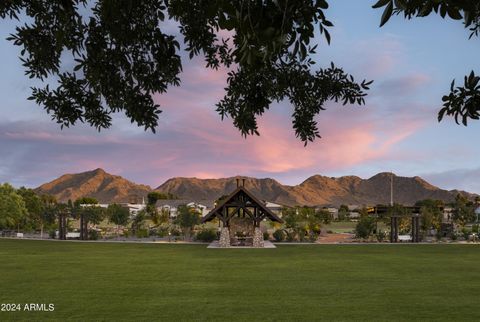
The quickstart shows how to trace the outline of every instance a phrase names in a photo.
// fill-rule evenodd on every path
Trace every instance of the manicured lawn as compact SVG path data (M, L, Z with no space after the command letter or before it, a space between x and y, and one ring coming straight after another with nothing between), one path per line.
M325 230L331 231L335 233L353 233L357 224L357 222L347 221L342 221L338 222L334 221L324 226ZM386 224L382 222L378 222L378 229L383 231L387 230L387 226Z
M324 226L325 229L331 231L335 233L349 233L354 231L357 224L357 222L346 221L338 222L333 221L329 224Z
M0 321L21 320L35 321L40 320L79 321L105 320L112 321L185 321L241 321L256 320L260 321L363 320L439 321L480 320L480 271L479 267L480 247L475 245L284 245L274 249L208 249L203 245L130 244L0 240L0 303L55 303L55 312L0 312Z

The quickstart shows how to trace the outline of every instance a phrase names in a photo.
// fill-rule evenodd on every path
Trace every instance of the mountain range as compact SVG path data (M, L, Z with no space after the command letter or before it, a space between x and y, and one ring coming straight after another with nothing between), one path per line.
M388 204L390 200L390 187L392 183L394 202L410 205L421 199L439 199L448 202L453 200L459 192L473 198L471 193L455 190L447 191L432 185L420 177L404 177L384 172L367 179L354 176L330 177L318 175L311 176L300 184L294 186L284 185L273 179L269 178L259 179L245 176L245 187L261 199L284 205L327 205L338 206L342 204L370 205L379 204ZM107 173L102 169L97 169L76 174L66 174L35 189L37 193L54 195L60 201L64 202L82 197L94 197L101 203L124 202L140 202L152 191L170 193L182 199L197 200L214 200L233 191L236 187L236 177L213 179L205 179L177 177L168 180L157 188L153 189L149 186L135 183L121 177Z

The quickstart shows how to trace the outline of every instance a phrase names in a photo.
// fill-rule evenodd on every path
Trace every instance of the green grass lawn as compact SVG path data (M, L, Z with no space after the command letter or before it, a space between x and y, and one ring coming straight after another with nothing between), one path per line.
M206 249L205 245L93 243L17 240L0 240L0 303L55 303L55 312L0 312L0 321L27 320L89 321L93 320L132 321L212 321L257 321L365 320L402 320L437 321L480 320L480 272L479 268L480 248L474 245L284 245L274 249Z
M327 230L336 233L353 233L355 230L355 228L358 223L357 222L349 221L343 221L337 222L338 221L333 221L323 227ZM382 222L378 222L377 226L379 230L385 231L389 228L386 224Z
M354 231L357 224L357 222L345 221L339 222L333 221L323 227L327 230L336 233L350 233Z

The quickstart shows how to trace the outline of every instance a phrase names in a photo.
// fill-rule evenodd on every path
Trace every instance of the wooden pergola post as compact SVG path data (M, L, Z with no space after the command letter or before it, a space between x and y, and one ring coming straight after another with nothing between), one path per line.
M80 239L83 240L88 240L88 221L84 214L81 214L80 217Z
M390 227L391 225L390 236L390 242L393 243L397 243L398 241L398 236L399 232L398 225L398 217L396 216L391 216L391 220Z
M63 212L58 215L59 227L59 237L57 237L61 240L66 240L67 227L66 218L66 214Z

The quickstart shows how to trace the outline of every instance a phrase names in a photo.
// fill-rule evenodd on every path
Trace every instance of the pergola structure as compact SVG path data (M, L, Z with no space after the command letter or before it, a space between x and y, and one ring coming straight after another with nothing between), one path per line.
M58 215L58 225L59 237L57 237L61 240L66 240L67 238L67 220L69 216L71 213L67 210L62 210ZM88 240L88 220L84 214L81 214L80 219L80 240Z
M245 178L242 181L243 185L239 186L239 179L237 179L237 188L226 198L222 201L210 212L206 216L202 218L202 223L209 222L217 217L222 224L219 245L221 247L230 247L238 244L238 238L241 238L241 245L251 245L254 247L263 247L263 235L260 229L260 222L266 219L276 222L283 223L283 220L266 207L263 203L244 187ZM253 236L244 236L238 237L233 234L239 232L247 235L253 231ZM251 244L249 239L252 239Z
M420 241L420 233L419 235L420 227L420 217L419 215L420 211L420 207L416 206L409 206L404 208L411 213L411 242L415 243ZM403 216L396 215L392 215L390 218L390 243L397 243L399 240L399 224L400 220ZM382 206L377 207L372 207L368 209L368 212L376 215L388 213L390 207Z

